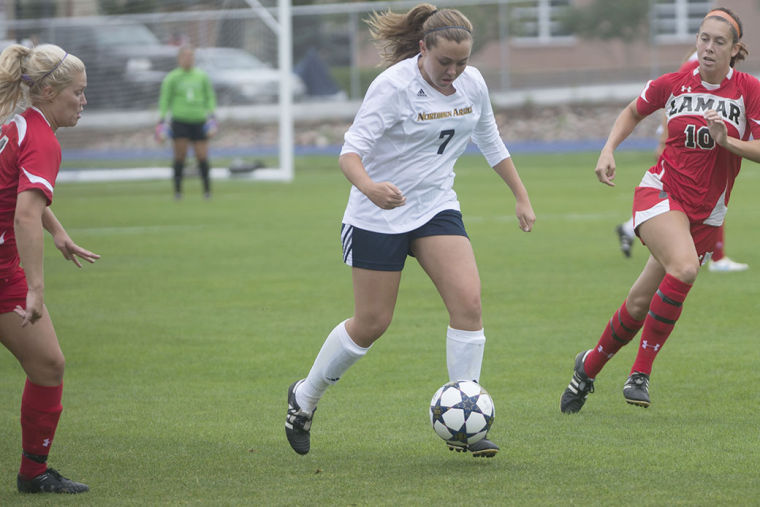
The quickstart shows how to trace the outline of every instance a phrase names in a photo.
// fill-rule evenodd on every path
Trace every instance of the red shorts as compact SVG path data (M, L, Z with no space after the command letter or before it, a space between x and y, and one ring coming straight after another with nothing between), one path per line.
M665 191L656 188L644 187L636 187L634 195L633 207L634 229L638 236L638 227L645 221L669 211L680 211L686 214L681 204L669 197ZM690 221L690 230L699 259L702 264L709 260L720 237L720 227Z
M18 305L25 309L28 289L27 283L23 269L19 266L16 271L6 277L0 279L0 314L12 312Z

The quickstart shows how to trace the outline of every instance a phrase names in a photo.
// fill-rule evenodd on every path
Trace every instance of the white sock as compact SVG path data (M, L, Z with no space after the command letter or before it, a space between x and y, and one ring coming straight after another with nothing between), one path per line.
M450 381L467 380L472 380L479 381L481 370L483 356L484 346L486 340L483 329L476 331L459 330L448 327L447 332L446 352L447 356L447 366Z
M302 410L310 412L314 410L317 404L329 386L337 382L344 373L357 361L366 354L370 347L364 348L356 344L347 333L344 320L330 332L317 356L309 373L304 382L300 384L296 392L296 401Z
M630 219L623 224L622 225L622 229L625 234L630 237L634 237L635 235L634 229L633 226L633 218L631 217Z

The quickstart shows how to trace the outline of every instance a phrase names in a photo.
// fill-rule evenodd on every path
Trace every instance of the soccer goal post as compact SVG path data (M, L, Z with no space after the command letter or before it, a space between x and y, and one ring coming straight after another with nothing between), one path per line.
M88 79L86 111L77 127L61 133L61 145L77 161L82 160L80 175L70 175L85 182L89 176L107 178L111 169L116 180L130 173L134 179L165 178L171 167L171 148L169 142L157 143L153 138L153 129L158 119L159 90L165 76L178 65L178 48L186 43L195 46L195 66L209 74L217 97L216 115L220 125L219 132L211 141L212 178L292 181L294 177L294 94L301 98L305 93L303 82L293 71L292 0L245 0L245 4L220 2L215 10L204 8L214 3L201 4L189 10L185 1L169 0L157 4L154 11L128 14L111 12L107 9L84 9L85 2L74 0L74 13L54 12L49 17L19 18L25 13L19 7L1 10L2 48L17 41L26 45L54 43L85 61ZM241 166L235 167L230 161L242 160Z
M279 127L279 155L280 167L277 171L279 176L286 181L292 181L294 177L294 135L292 81L289 77L292 72L292 23L291 0L278 0L278 19L279 23L278 46L278 59L281 78L279 97L280 106Z
M249 6L253 9L276 38L277 42L277 55L278 69L280 74L278 100L278 145L279 163L277 168L262 168L255 171L251 174L251 179L282 181L288 182L294 180L294 131L293 98L293 82L291 78L293 72L292 51L292 0L277 0L277 19L273 18L269 10L262 5L258 0L246 0Z

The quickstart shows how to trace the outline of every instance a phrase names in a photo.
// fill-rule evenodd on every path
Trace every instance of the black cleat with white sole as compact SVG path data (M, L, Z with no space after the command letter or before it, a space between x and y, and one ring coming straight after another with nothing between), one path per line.
M623 390L624 397L627 403L646 408L651 404L648 390L649 384L649 376L643 373L638 372L634 372L627 380L624 385Z
M459 452L470 452L473 457L484 457L488 458L493 457L498 453L499 447L488 439L484 438L472 444L462 444L461 442L453 441L447 441L448 450Z
M285 427L286 435L289 443L293 450L299 454L304 455L308 453L310 449L310 430L314 413L316 408L311 412L303 411L296 401L295 392L297 388L304 380L302 379L291 384L288 390L288 406Z
M589 351L584 351L577 354L574 366L574 373L568 386L563 393L561 400L561 412L569 414L579 412L583 406L589 394L594 392L594 379L589 378L585 373L584 364L585 358Z

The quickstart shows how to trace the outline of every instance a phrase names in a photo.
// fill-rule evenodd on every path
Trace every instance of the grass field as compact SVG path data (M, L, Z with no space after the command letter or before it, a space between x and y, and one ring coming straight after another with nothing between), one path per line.
M315 418L310 455L298 456L288 447L283 430L287 385L306 374L326 334L352 311L350 269L341 263L338 230L349 187L332 157L299 158L293 184L217 181L212 201L201 200L199 181L189 180L185 201L173 202L169 182L58 185L54 209L74 239L104 257L80 271L63 260L49 242L46 251L46 299L67 358L63 413L50 462L65 474L89 484L92 492L76 497L23 497L14 492L21 435L17 416L24 373L6 350L0 356L0 504L45 505L563 505L750 505L760 499L758 418L760 369L757 335L760 294L759 166L746 163L734 194L728 222L728 254L752 267L743 274L702 273L670 340L655 364L651 386L653 405L645 410L624 404L621 389L635 354L635 345L623 349L597 379L596 390L581 413L570 417L559 412L559 398L571 376L574 354L593 345L643 265L646 250L637 244L632 259L622 258L613 228L628 215L633 188L650 162L649 153L619 153L618 187L610 190L595 181L595 154L515 156L539 220L530 235L518 231L511 194L479 156L465 156L458 165L456 186L480 268L487 344L481 381L496 401L496 420L490 436L503 450L491 461L449 452L430 427L426 408L434 391L447 380L444 357L447 316L436 291L414 260L407 262L394 321L385 336L324 397Z

